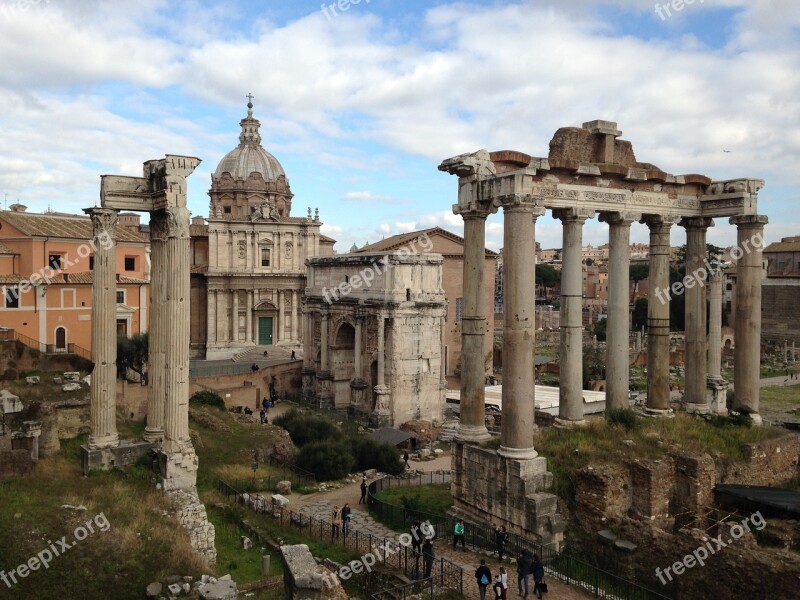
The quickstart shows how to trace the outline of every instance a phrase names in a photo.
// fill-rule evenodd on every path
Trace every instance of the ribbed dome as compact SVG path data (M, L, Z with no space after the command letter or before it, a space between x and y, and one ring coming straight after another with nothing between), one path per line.
M254 172L260 173L265 182L275 182L281 176L285 176L284 170L278 160L261 146L261 137L259 132L260 122L252 116L252 103L248 103L248 113L246 118L240 121L242 131L239 136L240 144L226 155L220 162L211 179L219 180L225 172L229 173L234 180L245 180Z

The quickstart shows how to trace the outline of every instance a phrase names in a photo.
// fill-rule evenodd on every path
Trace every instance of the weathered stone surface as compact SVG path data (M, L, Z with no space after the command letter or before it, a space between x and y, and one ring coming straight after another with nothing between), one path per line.
M4 414L13 414L22 412L23 408L23 404L19 397L6 390L0 390L0 411Z
M287 463L292 461L296 453L296 447L289 436L288 430L280 429L278 433L280 437L270 446L257 449L257 455L256 457L259 462L266 462L270 459L280 463Z
M81 387L80 383L67 383L62 386L62 391L67 392L80 391Z
M174 499L178 507L176 517L180 525L188 531L192 548L212 565L216 563L217 555L215 544L215 528L208 520L205 507L200 500L195 487L188 490L184 489L172 490L167 492L170 497Z
M242 546L244 550L248 550L252 549L253 545L253 544L252 540L248 537L246 536L242 536L241 539Z
M285 508L289 506L289 500L280 494L272 494L272 500L273 508Z
M80 382L80 373L78 372L64 372L63 375L63 379L68 382Z
M276 486L276 492L281 495L291 494L291 481L279 481Z
M161 592L163 587L161 583L157 582L153 582L147 586L146 591L146 596L149 598L153 598L158 596Z
M205 583L201 584L198 590L201 600L236 600L238 596L237 584L233 581L227 580L217 580L219 581Z
M177 583L173 583L168 586L168 589L171 595L176 596L180 595L183 590L181 585Z
M38 376L28 376L30 377L26 377L26 383L29 385L38 385L40 382L40 377Z

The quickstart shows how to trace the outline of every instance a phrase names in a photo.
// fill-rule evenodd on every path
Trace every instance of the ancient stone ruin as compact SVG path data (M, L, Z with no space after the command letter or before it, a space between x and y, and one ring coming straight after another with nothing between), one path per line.
M581 425L584 419L582 393L581 248L583 223L596 215L610 226L610 240L607 358L607 408L629 408L628 297L630 224L635 220L646 224L650 229L648 328L647 413L656 416L671 415L669 389L669 300L654 295L669 291L670 228L677 223L687 230L687 273L693 273L698 285L686 286L686 409L695 413L724 412L724 383L720 375L719 282L713 281L710 350L706 356L706 233L716 217L728 217L737 227L738 246L744 251L737 265L734 368L735 386L734 410L745 413L759 424L759 361L761 294L761 253L766 216L757 214L757 193L764 181L746 178L719 182L698 174L669 175L652 164L637 162L630 142L620 140L616 122L591 121L578 128L561 128L553 135L548 158L536 158L518 151L479 151L445 160L438 169L458 176L458 202L452 210L464 218L465 242L462 341L461 420L454 447L453 484L456 511L506 525L512 531L535 534L544 543L558 546L563 538L563 524L556 512L555 496L548 493L552 477L531 443L534 425L534 290L535 222L548 208L563 224L560 402L558 424L565 427ZM504 212L504 326L501 448L496 452L475 446L490 437L485 426L483 277L486 217L502 207Z

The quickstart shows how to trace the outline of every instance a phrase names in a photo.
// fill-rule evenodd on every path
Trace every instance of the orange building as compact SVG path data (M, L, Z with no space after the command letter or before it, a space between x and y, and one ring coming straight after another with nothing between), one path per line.
M92 223L89 217L56 213L37 214L25 212L25 207L17 204L11 206L9 211L0 211L0 325L30 339L22 340L46 352L74 352L85 355L91 351L91 323L93 268ZM122 220L117 228L117 332L129 335L147 331L149 295L149 240L131 227L123 226Z

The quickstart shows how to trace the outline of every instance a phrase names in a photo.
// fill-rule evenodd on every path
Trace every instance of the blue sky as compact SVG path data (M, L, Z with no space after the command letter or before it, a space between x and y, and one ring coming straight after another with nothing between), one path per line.
M526 0L486 2L364 0L344 10L321 9L321 2L271 0L214 2L145 0L133 3L92 0L0 0L0 193L38 213L47 209L78 213L98 200L101 173L140 174L143 161L169 153L196 155L204 161L189 181L190 211L207 217L210 174L224 154L236 145L247 94L252 92L265 148L281 161L294 191L293 215L319 207L325 233L338 240L338 252L396 233L438 225L462 234L461 221L450 212L456 197L456 179L435 169L444 158L482 148L517 150L544 157L555 129L597 119L615 120L641 162L650 162L671 173L701 172L717 179L747 176L767 180L759 199L760 212L768 215L767 242L800 233L800 4L793 0L694 0L676 11L673 3L644 0ZM550 217L539 219L536 238L546 247L561 247L561 228ZM708 239L719 246L735 244L735 229L719 218ZM584 227L584 241L598 245L607 241L607 227L593 219ZM487 244L496 250L502 246L502 218L495 214L487 227ZM634 225L633 241L647 241L646 227ZM681 227L673 228L673 244L685 241Z

